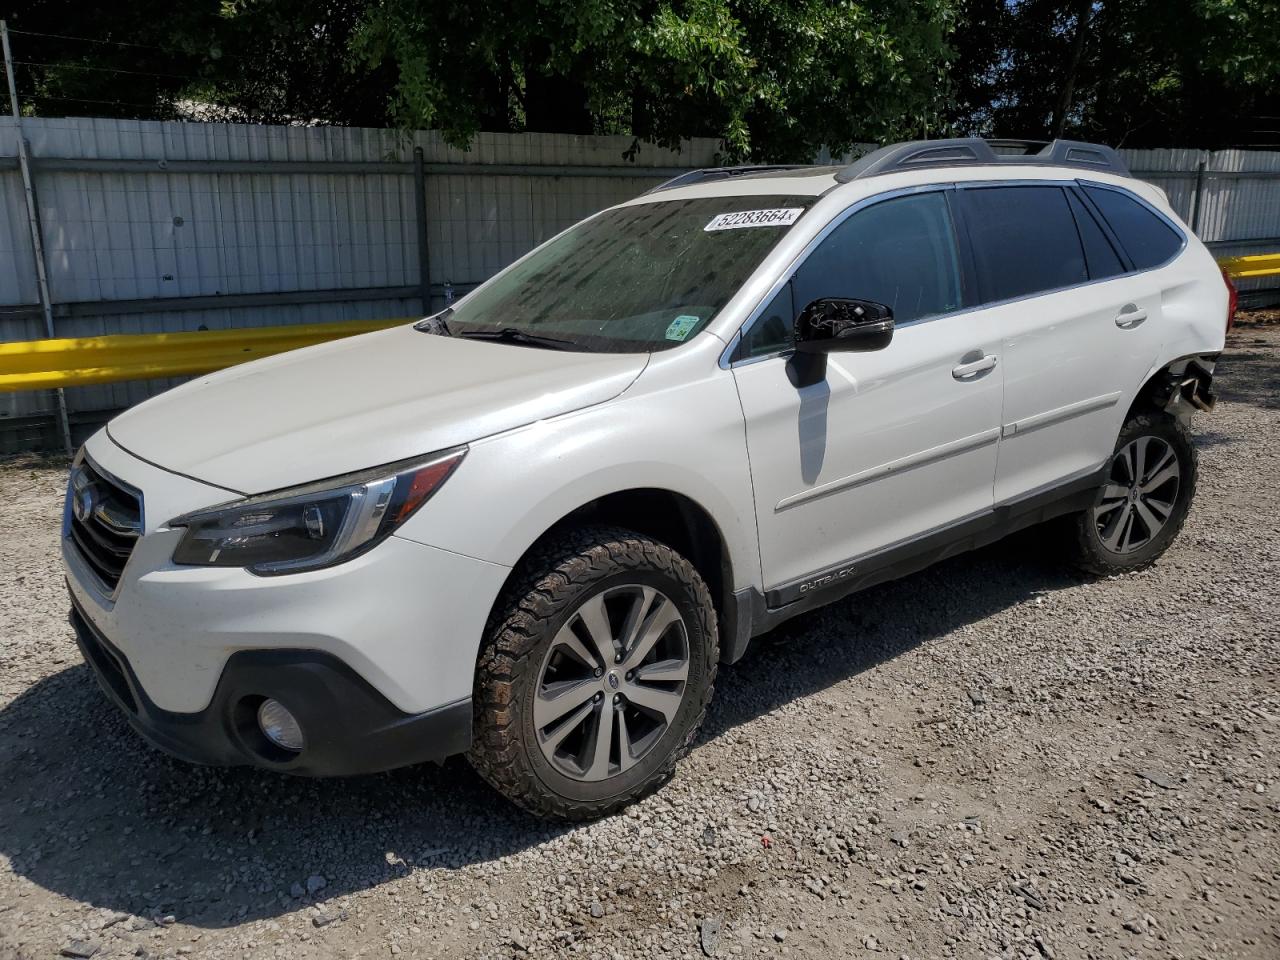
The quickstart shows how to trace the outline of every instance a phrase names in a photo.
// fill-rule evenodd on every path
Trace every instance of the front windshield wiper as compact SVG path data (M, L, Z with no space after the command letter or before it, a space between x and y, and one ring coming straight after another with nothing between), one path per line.
M515 328L508 327L498 330L477 330L461 332L456 336L469 339L488 340L551 349L567 350L576 348L577 344L570 340L534 334Z
M417 322L414 326L417 331L449 336L454 336L447 323L446 318L453 313L453 307L447 307L446 309L434 315L425 318Z

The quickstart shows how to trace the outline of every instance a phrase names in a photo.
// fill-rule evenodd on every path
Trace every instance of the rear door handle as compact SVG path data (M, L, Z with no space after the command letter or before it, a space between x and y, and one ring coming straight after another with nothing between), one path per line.
M954 368L952 372L954 378L958 380L967 380L974 379L980 374L995 368L999 359L996 355L986 355L971 362L962 363Z
M1134 304L1126 304L1115 318L1116 325L1123 329L1130 329L1137 326L1147 319L1147 311Z

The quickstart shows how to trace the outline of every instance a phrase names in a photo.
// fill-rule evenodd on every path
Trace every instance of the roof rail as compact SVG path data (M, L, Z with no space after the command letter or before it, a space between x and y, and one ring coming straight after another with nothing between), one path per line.
M805 165L741 165L696 169L679 175L645 192L645 195L661 191L710 181L728 179L747 175L796 169Z
M1011 139L954 138L893 144L875 150L834 175L840 183L868 177L922 168L979 165L1023 164L1078 167L1131 177L1124 160L1109 146L1061 139L1050 141Z

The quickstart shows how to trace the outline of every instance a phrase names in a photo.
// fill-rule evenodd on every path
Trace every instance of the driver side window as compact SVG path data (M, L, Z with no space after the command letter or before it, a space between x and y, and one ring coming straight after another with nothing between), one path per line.
M953 226L944 191L939 190L883 200L854 214L833 230L812 252L753 325L744 341L742 357L759 356L791 348L795 313L817 298L831 297L870 300L889 305L898 324L959 309L962 304L961 273Z

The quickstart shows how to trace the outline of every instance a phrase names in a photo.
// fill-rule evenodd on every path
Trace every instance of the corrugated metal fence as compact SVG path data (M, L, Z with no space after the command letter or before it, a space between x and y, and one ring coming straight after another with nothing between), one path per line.
M715 163L716 141L693 141L677 154L642 145L630 158L631 138L480 134L469 152L449 148L437 133L340 128L310 128L75 119L25 119L21 128L29 143L57 337L189 331L418 316L486 278L547 237L602 207L621 201L682 170ZM1176 208L1220 257L1280 250L1280 152L1156 150L1123 152L1134 172L1166 189ZM23 188L17 165L17 124L9 117L0 120L0 257L0 342L45 337ZM59 446L51 392L0 393L0 451ZM67 409L77 438L114 412L177 382L152 380L67 389ZM1269 284L1262 278L1241 282L1247 297Z
M1164 189L1175 209L1218 258L1280 252L1280 152L1241 150L1203 151L1191 149L1121 150L1119 151L1135 175ZM1259 305L1280 300L1276 277L1239 280L1242 305Z
M450 148L434 131L406 135L387 130L123 121L100 119L24 119L21 126L30 148L56 332L59 337L226 329L422 315L491 275L551 235L601 208L620 202L681 171L715 163L716 141L690 141L678 154L643 145L627 160L632 138L480 134L468 152ZM0 342L45 337L12 117L0 120L0 265ZM52 393L0 393L0 451L59 446ZM112 413L178 382L153 380L66 390L72 430L78 439Z

